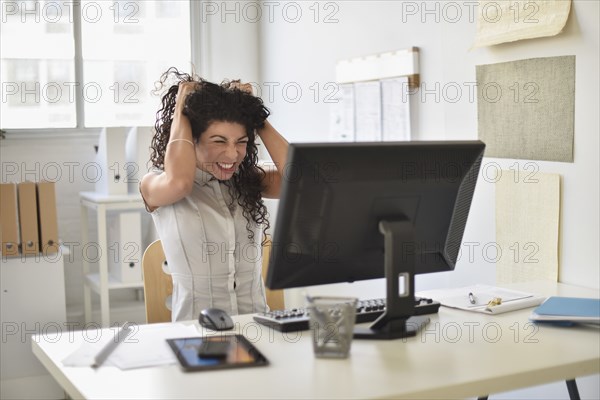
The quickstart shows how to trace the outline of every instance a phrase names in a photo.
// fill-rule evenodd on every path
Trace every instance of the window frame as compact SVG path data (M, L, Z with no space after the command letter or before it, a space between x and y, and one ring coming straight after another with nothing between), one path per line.
M84 101L80 91L77 91L75 97L75 110L76 126L69 128L5 128L0 131L0 140L13 138L17 139L28 138L34 139L41 138L62 138L66 137L70 138L78 136L87 137L91 134L99 134L102 128L96 127L84 127ZM190 51L192 63L199 67L200 73L205 73L208 66L207 61L207 57L202 57L199 49L206 48L207 28L206 24L202 23L200 2L192 0L187 0L190 11L190 29L191 39L190 43L191 47ZM74 0L71 5L73 12L73 30L75 50L74 53L74 64L75 82L82 82L83 75L82 30L81 1Z

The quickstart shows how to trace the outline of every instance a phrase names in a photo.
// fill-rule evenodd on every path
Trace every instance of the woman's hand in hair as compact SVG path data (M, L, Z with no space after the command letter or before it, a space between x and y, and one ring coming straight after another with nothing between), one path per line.
M235 80L231 82L231 87L253 95L253 86L249 83L243 83L239 80Z
M183 81L179 83L178 90L176 97L176 109L181 110L183 109L187 95L196 91L199 90L200 86L198 82Z
M183 112L187 96L200 88L199 82L182 81L178 86L175 101L175 111L169 133L169 141L165 149L163 173L157 174L151 172L145 175L141 184L141 192L147 206L150 211L163 206L175 203L189 194L192 190L196 167L195 146L193 140L191 125L188 117Z

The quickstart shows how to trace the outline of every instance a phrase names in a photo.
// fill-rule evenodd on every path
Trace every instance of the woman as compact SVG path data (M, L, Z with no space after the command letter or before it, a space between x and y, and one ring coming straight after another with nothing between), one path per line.
M232 315L267 311L265 292L261 274L261 246L268 223L266 209L261 198L277 198L280 190L282 170L286 159L288 143L266 120L269 114L261 99L253 96L251 86L235 81L218 85L171 69L162 75L161 84L174 75L179 84L172 85L162 98L162 107L157 114L156 132L152 142L153 153L151 157L154 169L142 179L140 191L148 209L152 213L173 277L172 321L195 319L202 309L211 307L220 308ZM277 168L267 171L258 166L257 134L266 147Z

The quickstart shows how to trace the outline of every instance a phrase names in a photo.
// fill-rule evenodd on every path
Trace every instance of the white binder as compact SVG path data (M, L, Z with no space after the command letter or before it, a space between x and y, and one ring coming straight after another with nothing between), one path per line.
M107 219L108 235L108 250L107 254L108 260L109 274L115 280L126 283L131 282L140 282L142 278L141 264L142 252L141 229L141 216L139 212L121 212L113 215L109 215Z
M139 183L142 178L148 171L151 165L150 160L151 151L150 147L153 136L153 127L134 127L129 130L126 141L125 150L126 159L125 168L128 191L129 194L135 194L139 193Z
M125 163L126 165L125 148L128 128L120 127L111 127L102 129L99 140L98 151L96 157L96 164L99 175L96 179L96 192L111 195L125 195L128 193Z

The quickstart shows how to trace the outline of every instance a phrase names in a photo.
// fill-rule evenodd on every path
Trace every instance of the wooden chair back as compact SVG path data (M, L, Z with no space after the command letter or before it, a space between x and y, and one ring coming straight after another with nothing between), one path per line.
M156 240L148 246L143 255L142 263L144 278L144 293L147 323L171 322L171 311L170 306L173 289L172 278L169 271L165 255L160 240Z

